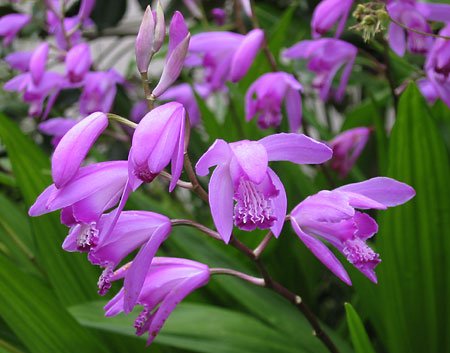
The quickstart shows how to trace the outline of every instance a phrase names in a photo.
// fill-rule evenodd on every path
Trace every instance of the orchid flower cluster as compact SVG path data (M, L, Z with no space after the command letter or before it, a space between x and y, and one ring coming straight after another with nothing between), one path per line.
M28 211L33 217L60 210L61 222L69 229L62 246L65 251L86 253L90 263L101 268L98 284L98 293L105 296L116 281L122 283L121 288L104 307L107 316L129 313L138 305L142 309L135 321L136 335L148 334L148 345L153 341L176 306L193 291L207 285L213 274L232 274L254 284L270 287L268 277L256 278L232 269L218 269L190 259L158 256L158 251L177 225L193 226L208 236L238 249L254 260L258 260L269 240L283 236L288 222L300 241L338 278L350 286L352 281L343 264L347 261L372 282L377 283L376 269L382 258L371 246L369 241L378 231L377 221L366 210L384 210L408 202L416 193L411 186L388 177L378 177L324 190L309 196L289 210L287 189L276 171L278 164L310 165L313 173L329 167L342 179L350 174L370 137L371 128L361 127L348 130L327 142L317 140L299 132L302 128L304 86L294 74L277 70L263 74L247 88L243 120L254 120L260 129L279 129L256 140L227 141L218 137L193 166L188 153L192 128L202 129L202 116L198 100L209 102L218 94L227 94L230 86L244 80L259 54L270 52L264 30L256 26L246 34L218 30L192 35L182 14L176 11L169 23L167 52L159 81L151 88L148 76L149 66L164 44L166 33L165 14L160 3L145 10L135 43L136 64L144 89L145 99L135 106L128 119L111 113L118 84L128 88L132 85L115 70L97 71L83 32L94 26L89 17L94 6L94 0L82 0L76 17L64 17L64 1L46 0L46 26L54 45L43 42L30 52L13 52L6 57L7 64L21 73L5 84L4 89L18 92L30 106L29 115L42 118L41 131L54 136L51 172L53 183L43 191ZM300 41L280 53L285 60L306 60L308 70L315 75L311 85L322 101L343 101L358 52L356 46L339 38L343 32L353 1L323 0L315 10L312 22L313 39ZM417 34L392 23L389 30L389 43L396 54L403 55L406 51L428 55L425 64L427 79L421 84L431 97L440 96L450 107L450 79L449 42ZM169 180L168 192L183 187L198 195L209 208L215 229L192 220L180 220L146 210L131 210L126 207L129 196L146 183L151 188L160 179ZM427 33L431 31L427 20L446 21L447 5L424 4L411 1L392 0L388 2L387 9L391 17L407 26ZM127 149L128 159L93 162L86 158L100 136L107 133L112 121L122 123L131 141ZM48 118L61 90L80 89L77 118ZM4 45L10 45L16 35L31 19L29 15L11 14L0 19ZM245 246L234 234L236 229L246 231L267 230L267 236L255 252ZM195 18L204 16L196 1L185 1ZM47 70L52 59L65 65L65 74ZM192 84L177 82L184 68L193 74ZM242 1L240 5L249 18L255 15L250 2ZM336 24L336 39L322 36ZM224 13L214 9L216 22L225 21ZM287 117L289 132L281 132L283 116ZM449 24L439 33L450 35ZM336 88L334 82L339 71L340 78ZM207 192L201 185L208 181Z

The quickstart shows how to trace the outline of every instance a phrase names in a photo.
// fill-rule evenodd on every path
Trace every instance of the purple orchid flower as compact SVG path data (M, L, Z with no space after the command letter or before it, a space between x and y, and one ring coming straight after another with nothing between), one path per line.
M312 31L312 37L315 39L320 38L324 34L332 29L333 26L337 23L335 35L336 38L340 37L345 28L346 22L353 4L353 0L322 0L316 7L314 10L311 23Z
M18 51L7 55L4 59L12 69L18 70L22 72L28 71L31 58L33 54L33 52L29 51Z
M139 72L143 73L147 72L151 60L154 54L159 51L163 43L165 36L165 24L164 13L159 1L154 15L149 5L147 6L140 27L136 40L135 49L136 61Z
M271 127L276 127L280 125L282 116L281 107L283 100L285 101L287 115L291 132L297 132L301 124L302 110L301 98L300 93L303 89L300 83L296 80L294 76L284 72L266 73L260 77L249 87L245 97L246 105L246 121L250 121L255 115L258 119L258 126L264 129Z
M51 144L56 147L63 137L77 122L76 120L67 118L57 117L58 118L53 118L43 122L38 125L39 131L46 135L52 136Z
M357 48L351 44L338 39L326 38L314 40L304 40L287 49L283 53L284 57L292 59L305 59L309 62L307 66L309 70L317 74L313 81L313 85L319 92L320 98L325 101L329 99L331 95L332 83L334 77L340 68L344 66L338 88L335 94L335 99L339 101L343 98L345 91L351 72L357 53Z
M45 73L46 66L49 52L49 47L48 43L42 43L34 50L29 63L29 70L32 80L35 85L39 85Z
M288 134L283 133L268 136L258 141L250 141L246 140L227 144L224 140L217 140L199 160L196 166L197 175L203 176L208 175L210 166L217 166L211 177L209 185L209 200L212 216L216 227L224 242L228 243L232 234L233 223L242 230L250 231L256 228L265 229L270 228L275 237L279 236L285 220L287 203L284 187L277 175L268 165L269 161L282 160L300 164L311 164L322 163L331 158L332 153L330 148L302 134ZM237 205L233 206L235 200Z
M92 264L105 267L98 283L100 296L106 294L110 288L111 284L110 279L117 266L131 253L136 249L141 248L126 273L124 287L127 293L126 300L127 305L125 311L129 312L134 306L143 285L146 273L151 263L153 258L161 244L169 235L171 230L171 224L168 218L157 213L142 211L123 211L120 216L112 232L108 235L101 231L108 225L111 215L103 215L97 222L89 224L76 222L72 224L69 233L63 244L63 248L67 251L88 252L88 259Z
M263 42L264 38L264 32L259 29L254 29L244 36L240 34L229 32L211 32L198 34L193 36L189 48L190 57L186 61L186 66L191 67L202 66L205 70L205 83L212 92L224 89L226 80L237 82L243 78L249 69Z
M184 259L156 257L153 261L146 275L144 284L138 298L137 303L143 306L144 308L135 321L136 334L141 335L148 331L149 333L147 344L151 344L158 333L171 313L182 300L193 291L205 285L209 282L210 274L209 269L206 265L193 261ZM124 304L125 290L122 288L118 294L109 302L105 305L106 316L114 316L124 311ZM125 269L118 274L112 279L119 279L127 270L125 266Z
M92 64L92 58L90 53L90 49L89 45L85 43L82 43L75 46L71 49L68 52L65 59L66 69L66 75L71 83L76 83L82 81L85 76L89 70Z
M111 161L94 164L80 168L74 176L69 182L59 189L53 184L48 187L40 194L35 202L29 209L29 215L33 217L52 212L60 209L64 209L62 213L62 222L67 225L71 225L75 222L83 222L87 224L97 221L104 212L114 206L120 198L127 181L128 173L127 161Z
M13 13L15 14L10 14L0 17L0 36L3 37L3 45L6 46L10 45L22 28L26 26L31 20L31 16L26 14L21 14Z
M199 124L201 120L200 116L200 112L194 92L191 86L187 83L183 83L170 88L163 94L160 97L160 99L165 100L173 100L180 103L184 105L185 108L188 113L190 123L193 127Z
M425 70L427 74L428 80L432 85L434 91L433 98L437 95L441 98L446 105L450 107L450 41L443 38L437 38L435 41L427 57L425 65ZM450 23L438 33L443 36L450 36Z
M430 105L433 105L439 97L439 93L435 86L430 80L426 79L421 79L417 81L417 85L420 91Z
M414 189L408 185L389 178L379 177L362 182L346 185L330 191L323 191L307 198L294 208L291 214L291 225L300 239L313 254L339 278L347 284L351 286L351 281L346 271L341 263L322 241L327 241L346 257L349 262L373 282L377 283L377 278L374 270L380 261L380 257L366 244L366 240L372 237L378 230L378 225L372 217L354 209L373 209L382 210L405 203L415 195Z
M169 188L170 192L174 189L182 171L185 139L185 109L180 103L172 102L157 107L150 112L141 120L136 129L133 136L132 145L129 156L130 174L130 185L134 191L142 182L150 182L171 162L172 179Z
M432 32L431 28L426 20L444 22L450 22L450 5L443 4L421 3L414 1L409 1L393 0L388 3L387 8L389 15L397 21L412 29L431 34ZM389 44L393 51L399 56L403 56L406 50L413 53L424 54L428 52L433 43L433 39L429 36L424 35L410 31L404 29L395 23L391 22L389 26Z
M164 67L159 81L152 93L156 97L158 97L166 91L178 78L184 65L184 63L188 50L190 39L191 37L184 19L181 13L177 11L172 18L169 30L169 44Z
M130 120L136 123L139 123L146 114L147 114L148 110L147 102L144 100L140 100L134 104L132 108L129 116ZM133 128L133 132L134 134L134 130Z
M38 117L43 113L44 101L48 97L46 110L44 113L44 119L53 105L60 91L65 85L64 77L58 73L46 71L43 74L38 84L35 83L30 72L20 74L5 83L3 87L5 91L15 91L23 94L22 98L26 102L30 104L29 113L31 116Z
M119 84L123 84L125 81L123 77L113 69L107 70L109 71L90 72L85 75L83 92L80 97L79 105L81 114L86 115L97 111L108 112L111 110L117 90L116 85Z
M94 143L108 125L108 118L104 113L96 112L83 119L69 130L62 138L55 150L52 157L52 177L56 187L61 188L72 180L77 173L81 164Z
M328 143L333 150L333 157L330 161L331 168L337 171L341 178L345 178L350 171L363 150L368 140L370 133L370 129L365 127L360 127L348 130L338 135Z

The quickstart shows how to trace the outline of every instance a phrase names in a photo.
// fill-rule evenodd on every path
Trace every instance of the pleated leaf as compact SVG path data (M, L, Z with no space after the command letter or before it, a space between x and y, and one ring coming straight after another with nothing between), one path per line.
M345 305L347 324L349 329L352 342L356 353L375 353L375 352L370 341L363 324L359 316L353 307L350 303L345 303Z

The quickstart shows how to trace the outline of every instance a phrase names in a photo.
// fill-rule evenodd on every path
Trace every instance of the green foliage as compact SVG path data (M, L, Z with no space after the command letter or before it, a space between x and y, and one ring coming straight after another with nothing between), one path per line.
M351 339L356 353L375 353L371 343L361 320L357 313L353 307L350 303L345 303L346 317Z

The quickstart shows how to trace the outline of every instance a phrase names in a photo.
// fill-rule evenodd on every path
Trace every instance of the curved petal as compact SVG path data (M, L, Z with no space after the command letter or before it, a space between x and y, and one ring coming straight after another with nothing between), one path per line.
M53 194L57 191L57 188L56 188L53 183L52 185L48 186L37 198L33 205L29 208L28 214L29 216L34 217L39 216L46 213L52 212L53 210L50 211L47 207L48 201Z
M302 134L286 133L281 133L265 137L258 141L266 148L269 161L288 161L299 164L315 164L322 163L328 160L332 157L332 151L328 146Z
M303 232L295 220L291 218L291 223L294 230L300 239L311 252L332 272L340 279L348 285L353 285L346 271L341 263L327 246L325 245L319 240Z
M288 88L286 92L285 102L287 115L289 123L290 131L294 133L297 132L301 125L302 117L302 102L300 92L291 88Z
M227 166L219 165L214 171L211 177L209 185L209 201L213 220L217 230L224 242L228 243L231 237L233 226L233 198L234 192L232 180Z
M371 237L378 232L378 225L376 221L370 216L364 213L358 212L357 210L353 219L357 227L357 232L354 234L358 237L363 240L366 240Z
M279 192L277 196L273 198L273 202L274 214L277 218L272 227L271 228L273 235L277 238L280 234L282 230L285 221L287 210L287 199L285 190L284 186L279 178L275 172L270 168L268 168L267 171L274 185Z
M268 156L266 150L263 145L258 142L245 140L229 144L234 155L234 160L238 163L243 172L247 175L250 180L257 184L261 183L266 174L268 166Z
M446 4L431 3L427 3L417 2L414 7L425 17L429 20L432 21L446 22L446 23L450 22L450 5Z
M391 49L399 56L404 56L406 48L406 42L405 33L403 29L404 28L402 28L396 24L391 22L389 26L388 38Z
M206 176L209 172L209 168L216 165L220 165L227 164L231 157L231 153L229 145L225 141L221 139L217 139L209 148L200 158L196 164L195 168L196 172L199 176Z
M259 50L260 49L264 39L264 32L260 29L254 29L247 34L235 53L232 60L230 74L230 78L232 82L237 82L244 77L251 65Z
M172 192L176 185L180 177L182 172L184 159L185 141L185 125L186 113L184 109L183 109L182 113L180 130L179 131L179 135L176 147L172 156L171 162L171 166L172 178L169 187L169 191Z
M134 259L126 274L124 282L125 295L124 300L124 309L125 313L131 312L138 298L145 280L146 275L154 256L162 243L166 240L170 233L171 227L170 222L169 224L165 224L157 228L148 241L145 246L142 247Z
M396 206L405 203L415 196L415 191L411 186L393 179L385 177L376 177L366 181L345 185L334 190L347 191L363 195L388 207Z
M96 112L87 117L73 127L64 135L56 148L52 158L52 177L57 188L61 188L73 178L90 149L100 135L108 125L108 118L104 113Z

